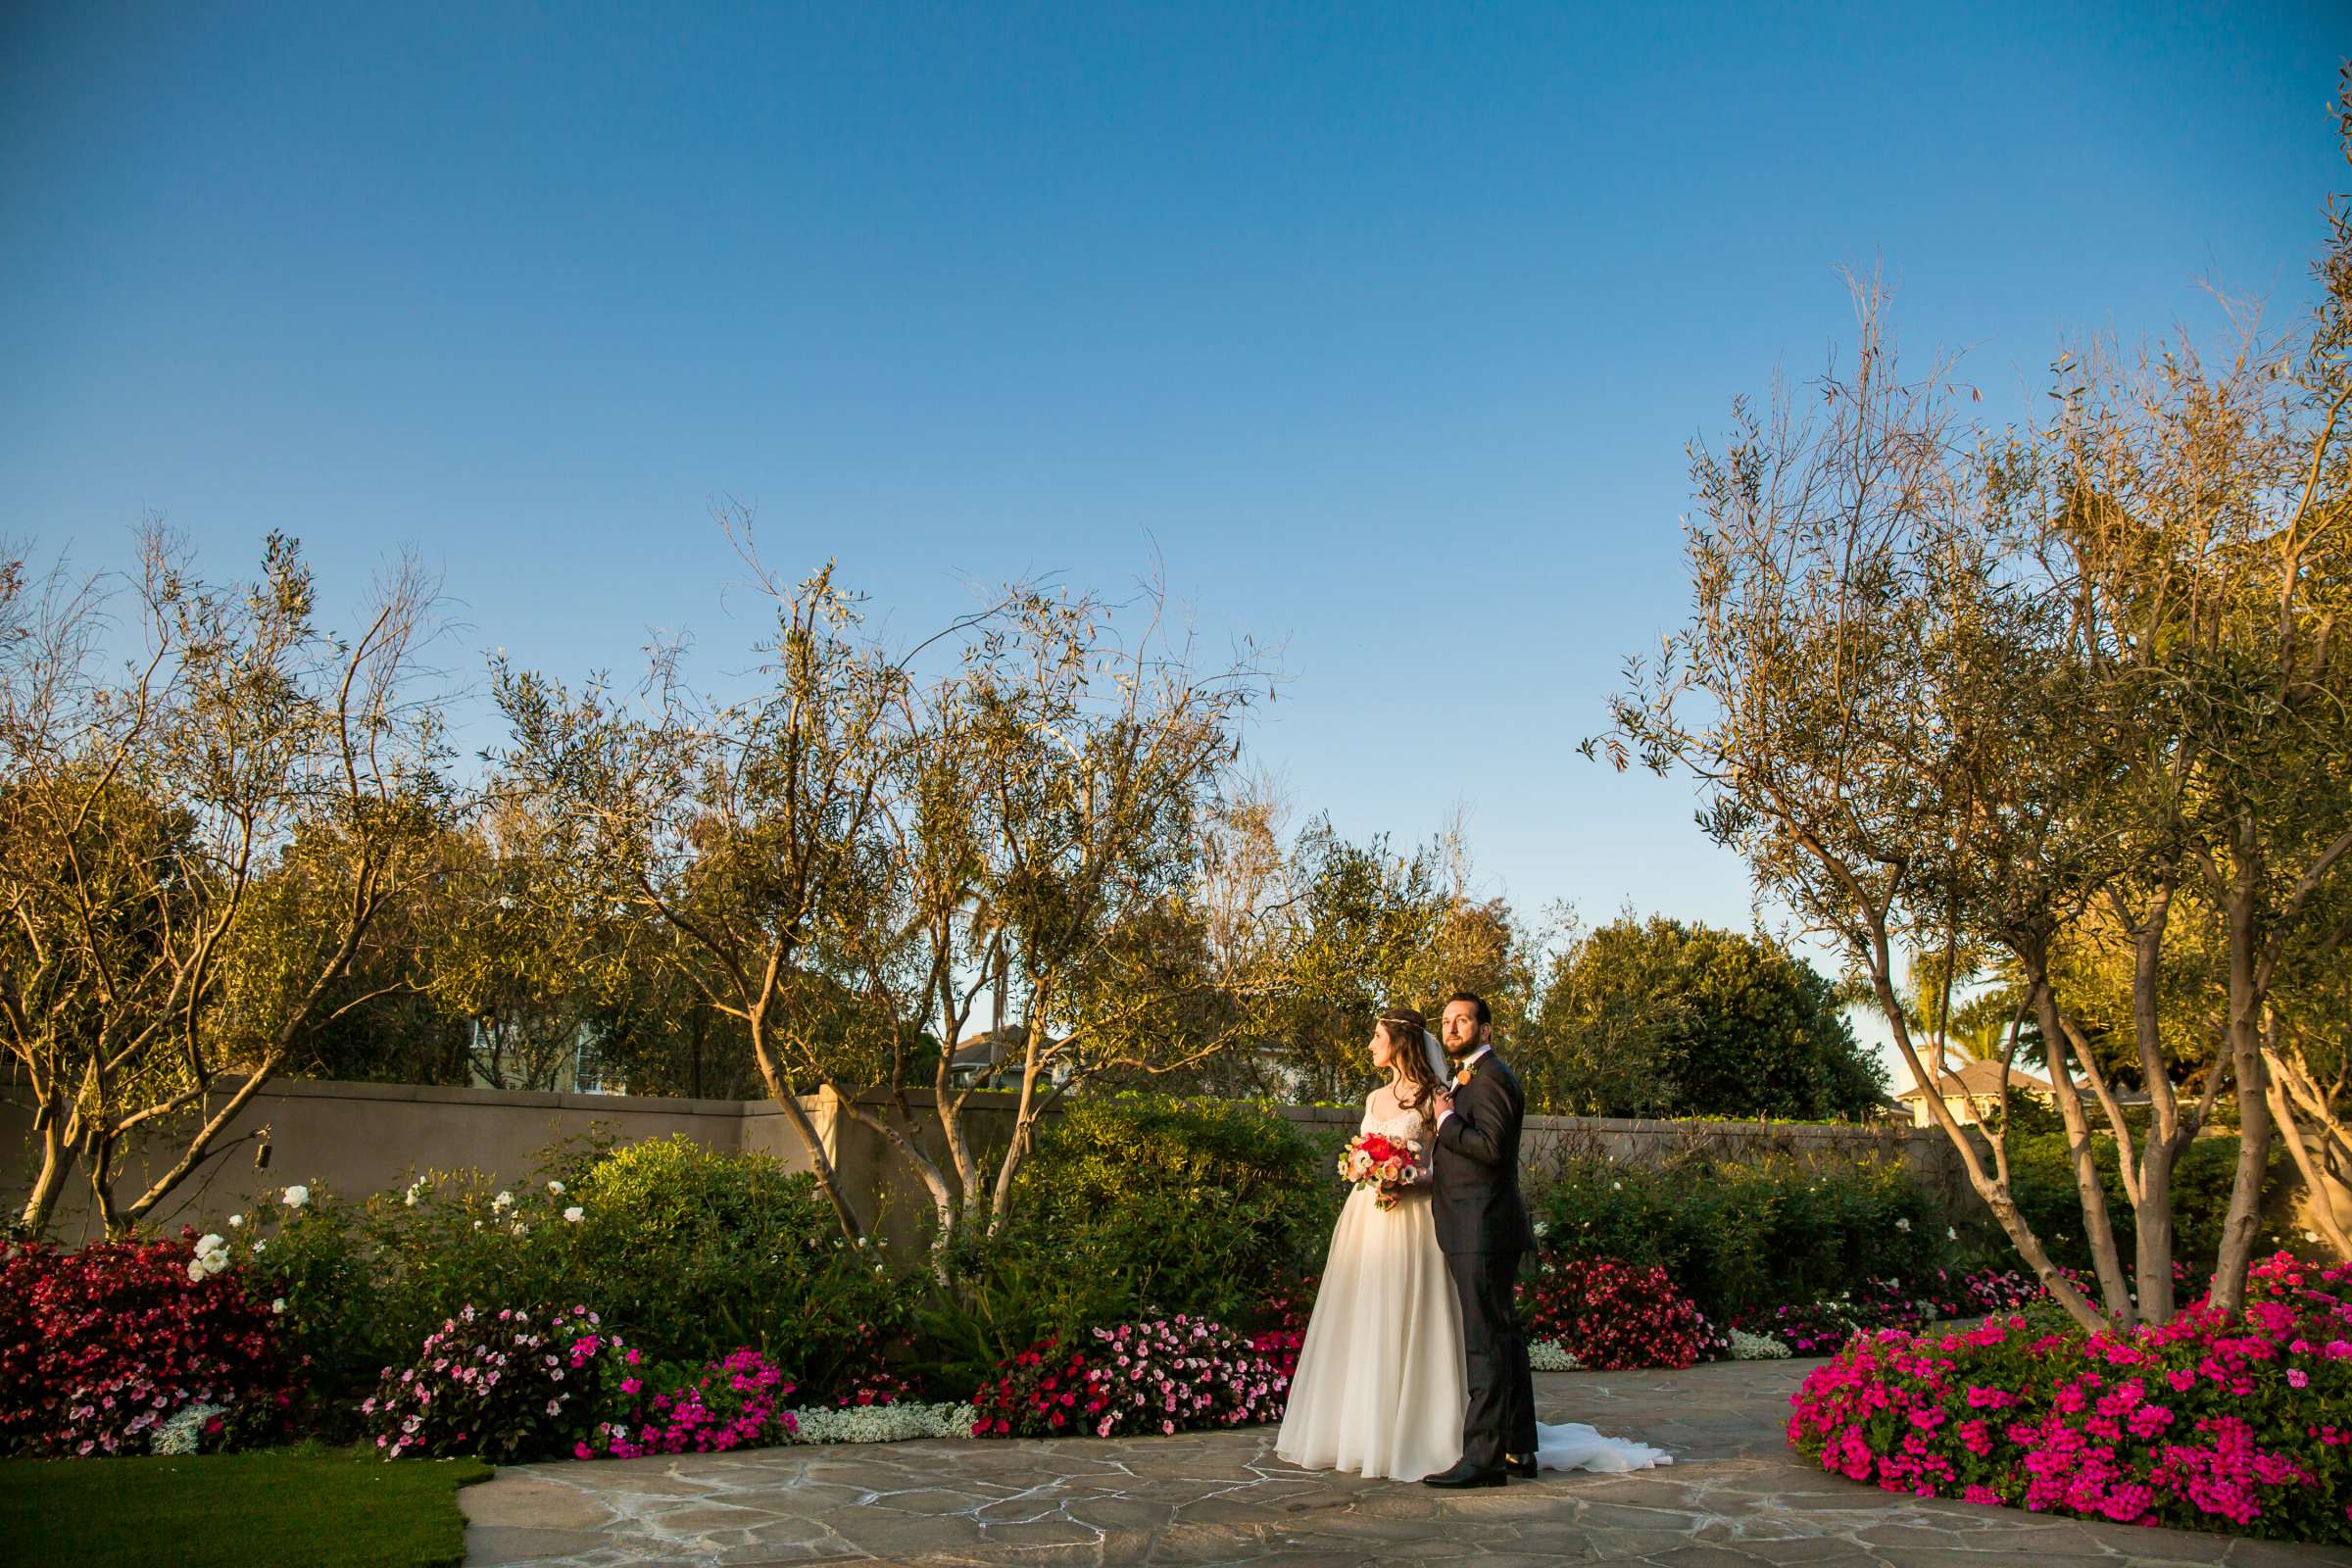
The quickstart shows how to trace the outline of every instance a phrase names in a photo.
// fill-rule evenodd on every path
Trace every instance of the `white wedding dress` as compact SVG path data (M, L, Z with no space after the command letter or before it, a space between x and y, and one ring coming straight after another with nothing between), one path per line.
M1449 1468L1459 1458L1467 1393L1460 1311L1436 1236L1428 1190L1424 1185L1384 1211L1368 1187L1352 1191L1337 1223L1276 1444L1277 1455L1292 1465L1410 1481ZM1640 1443L1604 1437L1588 1424L1539 1425L1539 1468L1621 1472L1673 1462L1666 1451ZM1418 1110L1400 1110L1386 1086L1370 1095L1359 1131L1415 1140L1429 1157L1432 1141Z

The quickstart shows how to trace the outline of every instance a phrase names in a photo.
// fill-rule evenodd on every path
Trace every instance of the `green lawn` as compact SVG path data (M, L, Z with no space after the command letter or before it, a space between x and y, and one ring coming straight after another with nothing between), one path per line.
M464 1523L456 1499L458 1487L489 1477L490 1467L476 1460L380 1462L370 1453L313 1446L227 1455L0 1462L0 1564L42 1563L185 1568L425 1568L463 1563Z

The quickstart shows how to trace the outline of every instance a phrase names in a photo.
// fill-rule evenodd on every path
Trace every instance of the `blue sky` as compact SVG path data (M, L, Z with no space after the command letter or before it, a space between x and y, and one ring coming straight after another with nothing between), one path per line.
M1348 833L1424 837L1461 806L1482 878L1528 911L1555 899L1745 924L1745 874L1691 827L1690 790L1578 760L1624 655L1651 644L1683 608L1684 443L1720 427L1731 395L1816 370L1850 323L1838 268L1884 266L1912 350L1960 349L1994 416L2027 409L2067 334L2209 325L2200 276L2302 310L2326 193L2344 184L2328 113L2347 7L1342 7L14 6L0 22L0 535L108 565L150 510L188 533L217 572L248 570L264 529L299 534L336 604L401 547L440 566L465 623L453 661L494 645L559 673L634 664L648 626L691 628L715 672L759 630L710 510L727 497L753 508L770 563L795 572L830 558L909 632L966 604L969 583L1038 573L1116 591L1158 555L1204 639L1282 642L1291 682L1253 733L1257 756ZM1435 739L1451 727L1483 738L1475 766L1440 766Z

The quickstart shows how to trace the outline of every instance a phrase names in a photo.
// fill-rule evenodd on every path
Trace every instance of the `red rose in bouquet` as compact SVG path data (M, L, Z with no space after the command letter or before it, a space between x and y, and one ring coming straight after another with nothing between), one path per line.
M1339 1174L1351 1185L1375 1189L1377 1207L1393 1208L1405 1189L1417 1184L1423 1177L1420 1144L1412 1140L1395 1139L1376 1132L1354 1137L1338 1159Z

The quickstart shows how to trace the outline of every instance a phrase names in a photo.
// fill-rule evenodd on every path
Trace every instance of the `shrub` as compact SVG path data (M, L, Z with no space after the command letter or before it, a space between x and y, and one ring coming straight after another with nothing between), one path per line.
M1931 1194L1896 1160L1832 1165L1817 1170L1788 1157L1726 1163L1694 1158L1652 1170L1591 1157L1569 1160L1534 1200L1545 1252L1564 1258L1608 1258L1636 1265L1658 1265L1709 1317L1722 1321L1834 1295L1857 1278L1922 1278L1942 1260L1950 1224Z
M1296 1273L1301 1259L1320 1255L1343 1197L1315 1144L1285 1117L1254 1105L1125 1096L1073 1101L1043 1136L1016 1183L1013 1212L1022 1228L1055 1243L1071 1270L1081 1271L1115 1301L1097 1300L1091 1322L1180 1312L1230 1321L1254 1305L1269 1282Z
M2021 1137L2013 1134L2010 1141L2011 1191L2022 1213L2058 1262L2087 1272L2092 1266L2069 1148L2063 1131ZM2229 1205L2238 1150L2238 1139L2229 1135L2199 1138L2190 1144L2175 1166L2173 1185L2176 1255L2197 1273L2209 1274L2218 1254L2221 1229ZM2135 1240L2135 1221L2123 1185L2112 1135L2094 1136L2094 1148L2120 1254L2129 1272ZM2266 1212L2280 1199L2290 1174L2285 1155L2275 1144L2263 1199Z
M1635 1266L1611 1259L1570 1258L1545 1261L1532 1287L1523 1287L1532 1339L1551 1342L1582 1367L1596 1370L1626 1370L1655 1367L1682 1368L1728 1353L1729 1343L1657 1265Z
M329 1399L357 1397L372 1385L382 1364L420 1336L398 1342L386 1337L383 1301L369 1268L369 1249L360 1214L316 1186L305 1189L305 1202L289 1207L281 1196L260 1198L229 1219L228 1236L236 1276L254 1298L283 1303L280 1327L290 1347L308 1360L312 1390Z
M972 1435L1026 1437L1163 1433L1262 1422L1281 1414L1290 1381L1239 1336L1215 1323L1181 1314L1165 1319L1095 1329L1087 1342L1066 1348L1054 1339L1020 1352L976 1398Z
M273 1437L284 1425L304 1376L300 1358L288 1351L270 1300L253 1298L228 1270L224 1242L185 1231L179 1239L98 1243L67 1253L44 1244L10 1246L0 1259L0 1438L11 1452L82 1456L142 1452L184 1409L211 1406L195 1434L208 1446L235 1446ZM192 1441L181 1423L169 1442Z
M354 1269L369 1283L327 1329L338 1363L392 1361L466 1306L532 1308L549 1300L592 1300L652 1360L702 1366L748 1345L784 1368L803 1386L852 1393L883 1376L882 1355L904 1340L910 1293L883 1248L850 1248L808 1175L790 1172L770 1156L713 1152L681 1136L601 1150L558 1146L534 1177L496 1188L477 1172L426 1173L403 1190L371 1197L363 1219L346 1227ZM338 1213L317 1200L278 1242L334 1279L328 1237Z
M2352 1466L2352 1265L2317 1272L2280 1253L2256 1268L2245 1316L2230 1319L2200 1301L2169 1324L2121 1336L2059 1325L2036 1329L2025 1315L1993 1319L1966 1334L1929 1340L1896 1331L1857 1340L1805 1381L1788 1427L1790 1445L1831 1470L1888 1490L2115 1520L2326 1542L2352 1542L2344 1501Z
M653 1360L707 1365L745 1346L759 1350L805 1389L829 1398L878 1375L884 1348L905 1339L913 1293L885 1247L848 1245L812 1179L766 1155L715 1152L680 1136L618 1147L590 1165L564 1195L548 1195L551 1223L544 1232L569 1296L592 1296ZM561 1221L557 1199L582 1211L577 1223Z
M468 1303L425 1339L411 1366L385 1369L377 1392L361 1405L384 1457L472 1454L500 1463L566 1454L602 1419L624 1353L619 1338L604 1330L601 1315L580 1304L566 1311L478 1310Z
M755 1348L743 1348L692 1374L676 1368L656 1369L650 1377L637 1376L634 1363L616 1385L625 1403L617 1415L599 1422L591 1434L573 1446L577 1458L718 1451L789 1442L798 1430L796 1419L783 1402L794 1391L781 1372Z

